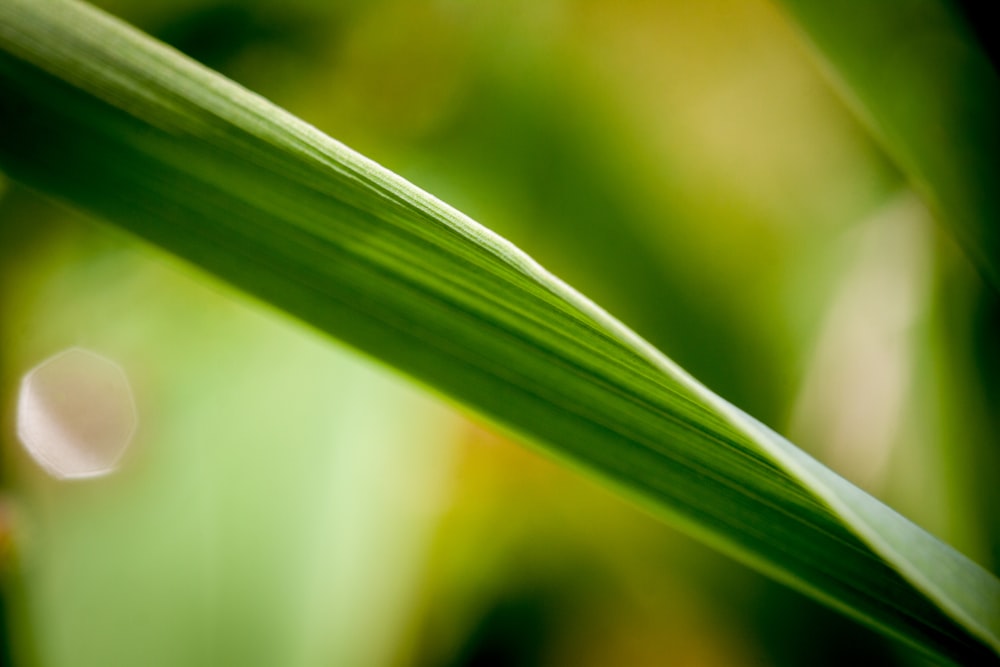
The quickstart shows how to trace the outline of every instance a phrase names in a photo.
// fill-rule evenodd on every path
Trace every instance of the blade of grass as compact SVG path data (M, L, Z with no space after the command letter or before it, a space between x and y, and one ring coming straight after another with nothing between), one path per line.
M805 0L778 0L811 40L828 64L827 71L844 95L992 283L1000 289L1000 199L997 195L1000 169L1000 77L956 9L943 0L898 0L872 3L861 0L834 3Z
M1000 663L1000 583L995 577L805 455L774 432L713 394L616 320L502 239L431 196L263 100L97 10L70 0L0 0L0 164L12 177L132 231L383 361L575 466L601 477L651 510L732 555L943 661Z

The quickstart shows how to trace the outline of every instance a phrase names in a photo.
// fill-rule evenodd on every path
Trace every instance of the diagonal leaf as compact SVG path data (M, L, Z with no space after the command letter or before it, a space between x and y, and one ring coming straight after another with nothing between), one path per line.
M1000 169L1000 77L955 7L945 0L895 0L891 2L868 2L861 0L834 3L811 0L777 0L805 31L831 66L827 69L841 90L930 204L995 287L1000 287L1000 201L997 191Z
M961 663L1000 663L1000 583L995 577L814 461L775 433L712 393L617 321L502 239L431 196L242 88L87 5L67 0L0 0L0 164L12 177L135 232L415 378L575 466L599 476L648 508L726 552L939 659Z

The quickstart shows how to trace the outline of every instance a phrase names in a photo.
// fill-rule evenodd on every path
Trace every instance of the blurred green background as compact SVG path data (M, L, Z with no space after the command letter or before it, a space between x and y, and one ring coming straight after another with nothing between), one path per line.
M277 665L370 667L924 664L912 653L663 526L592 483L536 455L373 363L121 232L60 207L0 177L0 388L3 398L0 540L7 633L0 662L31 666ZM760 0L483 0L278 1L104 0L97 3L277 103L497 230L643 335L715 391L780 431L831 467L990 569L1000 571L1000 351L1000 303L830 85L800 34L776 8ZM20 377L39 361L76 344L121 363L135 390L140 429L117 474L87 481L57 481L33 464L16 441L14 408Z

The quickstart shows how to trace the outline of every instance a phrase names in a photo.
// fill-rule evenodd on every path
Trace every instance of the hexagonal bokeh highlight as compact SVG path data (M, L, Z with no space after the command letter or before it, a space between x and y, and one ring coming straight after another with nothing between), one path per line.
M131 388L126 375L118 364L94 352L74 347L53 356L36 366L25 375L21 383L17 411L17 432L22 444L35 461L55 478L66 479L97 477L114 471L122 455L132 440L137 424L137 413Z

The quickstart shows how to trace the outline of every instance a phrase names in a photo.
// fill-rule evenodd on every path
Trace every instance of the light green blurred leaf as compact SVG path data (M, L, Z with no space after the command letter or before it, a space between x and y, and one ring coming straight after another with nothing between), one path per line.
M784 439L705 388L616 320L491 232L412 185L236 85L97 11L68 0L0 0L0 164L12 177L135 232L408 374L568 462L603 478L650 509L736 557L942 660L995 663L1000 649L1000 582L986 571L806 456Z

